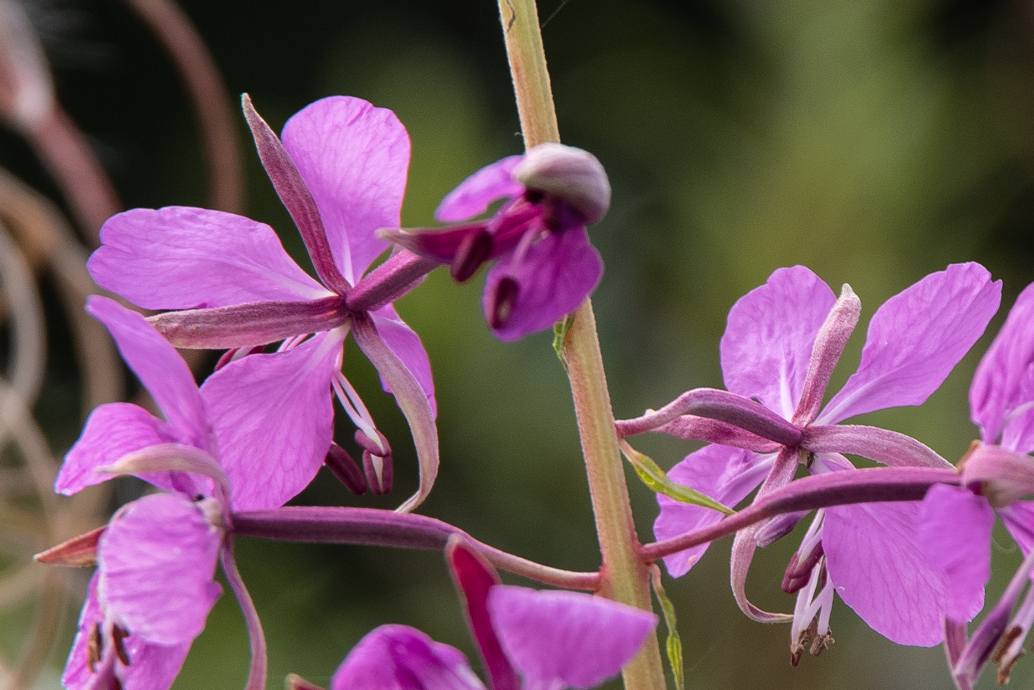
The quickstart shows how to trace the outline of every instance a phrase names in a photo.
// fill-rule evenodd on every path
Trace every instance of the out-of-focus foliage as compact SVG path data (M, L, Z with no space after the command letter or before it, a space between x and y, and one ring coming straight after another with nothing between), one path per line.
M1031 1L925 0L542 0L540 10L563 140L594 152L608 169L615 192L610 216L590 231L607 265L595 302L616 414L628 418L696 386L721 386L717 345L730 304L779 266L806 263L835 288L848 281L864 302L863 322L884 299L951 261L978 260L1005 282L1006 303L1034 277L1034 11ZM495 4L487 0L317 2L313 0L192 0L182 3L215 56L233 96L246 91L274 128L310 101L332 94L354 94L395 110L412 137L413 153L403 224L428 225L438 200L475 168L522 148ZM480 315L480 277L460 287L439 271L397 307L429 347L438 390L443 471L423 512L456 524L484 541L542 562L573 569L595 569L599 562L567 383L545 333L508 346L492 340ZM53 63L58 98L91 139L127 206L204 205L204 169L196 125L177 77L152 36L118 0L42 0L28 6ZM386 621L416 625L435 638L472 651L442 558L436 554L239 541L238 562L265 623L271 656L271 688L289 671L324 685L347 650L368 630ZM820 657L789 668L788 627L754 625L739 613L729 593L725 542L686 577L665 584L678 612L687 688L878 687L945 688L951 683L940 650L898 648L874 634L838 602L831 626L837 642ZM879 423L915 436L949 458L959 458L977 431L969 424L966 394L976 357L971 355L925 407L874 414ZM353 499L330 477L322 477L298 502L392 506L415 487L416 467L403 419L353 347L344 366L395 448L397 487L391 500ZM176 688L235 687L245 682L247 655L244 627L231 596L223 597L188 660ZM296 256L303 249L248 143L248 215L275 226ZM40 404L58 453L67 449L81 421L63 391L71 376L54 362ZM769 610L789 610L794 599L778 590L794 536L759 553L748 591ZM60 194L18 136L0 134L0 161L55 200ZM649 541L656 503L629 471L641 539ZM655 439L636 442L666 469L692 448ZM1002 578L1019 559L1004 537L995 559ZM1020 688L1034 679L1034 666L1021 660L1012 679ZM67 635L51 661L60 668L71 635L71 609ZM861 327L845 359L857 358L865 333ZM54 361L72 353L51 347Z

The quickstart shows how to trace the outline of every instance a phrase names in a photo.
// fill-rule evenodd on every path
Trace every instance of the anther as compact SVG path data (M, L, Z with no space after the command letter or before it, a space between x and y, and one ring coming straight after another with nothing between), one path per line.
M492 253L495 243L487 231L482 228L468 234L461 241L450 267L450 275L456 282L463 282L469 279Z
M490 326L494 329L504 328L509 319L520 290L518 282L513 278L508 276L503 278L495 285L490 298L489 320Z
M332 443L326 456L324 463L327 467L345 486L349 491L358 496L364 495L368 490L367 482L360 468L346 451L336 444Z
M112 635L115 651L121 663L125 666L129 666L132 662L124 645L124 640L131 634L125 629L118 625L113 625Z
M101 660L103 649L103 638L99 621L90 632L87 642L87 661L89 669L92 673L96 673L96 666Z

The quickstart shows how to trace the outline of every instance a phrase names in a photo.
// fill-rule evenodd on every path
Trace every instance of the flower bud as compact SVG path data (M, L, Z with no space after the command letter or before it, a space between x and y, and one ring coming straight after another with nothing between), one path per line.
M1007 449L1000 446L980 443L973 447L961 467L962 483L968 487L978 483L981 488L980 492L994 508L1001 508L1034 494L1034 458Z
M514 170L514 177L532 192L542 192L565 203L579 213L586 225L594 224L604 217L609 207L611 195L611 189L605 170L597 158L584 150L555 143L546 143L529 149L521 162Z

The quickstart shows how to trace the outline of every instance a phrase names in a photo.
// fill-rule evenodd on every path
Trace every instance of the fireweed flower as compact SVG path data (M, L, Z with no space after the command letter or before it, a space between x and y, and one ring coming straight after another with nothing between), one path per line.
M576 309L599 283L603 269L602 259L589 241L586 227L601 220L609 207L611 186L598 159L583 150L552 143L535 146L522 155L510 156L477 171L446 196L435 213L438 221L449 223L467 220L485 212L493 201L506 200L490 219L446 228L382 232L385 237L421 256L450 265L451 275L457 282L470 278L484 261L497 259L486 278L482 304L485 316L496 337L508 342L546 328Z
M721 344L722 367L728 391L693 390L666 408L617 425L623 435L651 429L717 443L696 451L671 470L669 477L729 505L737 504L761 484L759 497L790 482L802 462L812 474L854 469L842 453L858 454L888 465L952 467L931 450L909 438L882 429L837 424L850 417L883 408L924 403L982 333L1000 301L1000 287L981 266L959 264L929 276L884 303L873 316L858 369L823 408L822 402L831 373L858 319L861 304L847 285L839 299L813 272L801 266L775 271L766 284L745 295L732 308ZM830 640L828 622L834 590L875 630L901 644L934 646L943 638L938 612L948 594L941 574L928 566L919 552L914 533L919 503L874 503L820 509L786 572L782 589L799 595L790 638L794 661L808 646L818 654ZM754 550L786 535L804 515L785 516L739 533L733 545L732 588L742 610L756 620L777 621L788 617L760 611L746 599L745 581ZM718 521L721 514L659 496L661 511L654 528L658 539L669 538ZM686 573L707 548L702 545L664 558L670 574L677 577Z
M80 617L78 632L62 680L68 689L119 687L129 690L160 690L171 686L195 637L203 630L208 613L222 590L213 580L217 558L221 559L228 578L244 608L253 640L261 640L261 630L232 560L228 517L238 495L249 505L280 506L280 492L269 469L279 453L263 447L265 442L278 444L274 438L256 438L245 448L232 449L219 434L218 411L233 407L249 408L251 401L224 386L225 372L241 364L235 362L212 376L200 390L177 351L139 315L104 297L91 297L86 309L107 327L123 355L163 413L163 420L132 404L114 403L100 406L90 415L82 435L66 456L55 482L55 491L67 495L120 474L133 474L171 492L146 496L119 509L96 541L94 559L98 566ZM221 458L248 458L249 467L219 465ZM290 452L289 448L279 444L277 451ZM252 410L261 422L262 410Z
M300 447L285 457L298 464L283 501L298 493L315 475L332 445L332 390L357 427L357 442L363 447L371 489L384 493L390 482L390 450L362 402L340 370L344 341L350 330L409 420L421 465L421 488L401 509L412 509L428 494L437 471L438 455L434 393L429 361L418 336L397 315L390 302L416 285L433 265L414 256L395 256L374 272L380 279L357 285L375 258L391 245L374 234L377 229L398 227L409 159L408 135L393 113L356 98L336 97L316 101L292 117L284 127L282 143L244 98L244 109L263 163L279 195L299 229L321 282L314 281L288 257L271 227L237 215L196 208L137 209L112 217L101 230L102 247L92 255L88 266L97 283L143 308L179 310L152 317L152 323L178 348L228 348L241 365L223 380L280 411L278 430ZM258 430L246 416L227 414L221 433L244 438ZM249 354L258 346L283 340L275 354ZM280 358L297 348L309 352L307 357Z
M464 602L468 624L483 661L493 690L554 690L594 687L615 674L635 655L657 625L656 615L587 594L562 591L538 591L522 587L500 585L497 573L472 550L454 541L447 550L453 575ZM331 679L331 690L480 690L484 688L462 653L450 646L436 642L419 630L399 625L387 625L372 631L354 647Z
M972 688L988 659L1000 664L998 683L1007 683L1012 667L1024 652L1023 645L1034 619L1034 591L1028 590L1015 615L1011 614L1034 570L1034 501L1020 501L1034 492L1034 397L1034 284L1022 291L1003 326L978 367L970 391L971 417L982 435L960 465L963 487L933 486L921 505L918 541L931 566L942 572L950 587L943 611L949 633L961 634L960 644L947 646L955 680L960 688ZM990 576L990 544L995 511L1019 546L1026 559L998 604L992 609L964 650L966 614L983 601L984 587Z

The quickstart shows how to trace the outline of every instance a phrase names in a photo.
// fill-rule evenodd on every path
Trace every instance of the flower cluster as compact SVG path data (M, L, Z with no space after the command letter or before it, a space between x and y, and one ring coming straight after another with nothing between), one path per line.
M324 98L294 115L278 138L244 96L244 111L263 165L301 235L318 280L290 259L272 228L241 216L197 208L136 209L108 219L89 267L98 284L142 309L165 310L147 318L105 297L93 296L85 309L103 323L162 415L122 402L96 408L57 475L55 490L67 496L121 474L137 476L158 490L121 507L106 526L38 555L46 563L96 566L62 682L70 689L163 690L170 687L222 589L214 580L217 562L243 610L253 647L248 690L265 688L265 647L260 621L233 561L234 535L443 549L489 682L494 690L589 688L622 671L652 636L658 618L647 611L584 593L503 586L494 566L559 586L588 589L645 605L608 581L608 553L600 573L573 573L538 565L490 547L433 518L410 514L430 493L439 467L437 412L430 360L418 336L392 305L442 264L461 282L490 260L482 305L490 330L507 342L546 328L578 309L602 277L602 261L586 232L610 207L610 187L600 162L582 150L545 143L476 171L443 200L436 215L445 228L402 229L399 222L409 159L409 136L393 113L352 97ZM671 630L675 625L651 560L663 558L672 577L685 576L716 537L734 533L730 582L743 613L758 621L790 623L792 663L831 644L830 614L835 593L877 632L902 645L945 645L957 686L969 690L989 660L1000 662L999 680L1006 681L1034 621L1034 505L1025 500L1034 490L1034 286L1021 295L976 373L969 402L981 437L957 469L924 444L898 432L844 421L875 410L923 404L979 339L1000 305L1001 287L981 265L965 262L927 276L880 306L871 319L858 368L827 402L826 389L861 313L861 302L846 284L839 295L806 267L783 268L732 306L720 349L726 390L693 389L659 410L595 430L623 446L658 495L657 542L628 557L642 581L651 573ZM484 687L461 652L405 625L380 626L356 644L331 679L331 690L474 690ZM396 510L286 507L326 465L355 494L390 492L394 472L391 445L341 368L349 333L408 420L420 467L419 489ZM792 615L762 611L746 595L746 579L755 551L787 535L815 508L780 586L797 597ZM983 607L990 566L990 533L997 513L1026 557L1005 594L970 637L967 627ZM708 443L666 473L646 466L624 438L649 430ZM226 350L199 387L175 347ZM359 464L333 438L335 399L354 424ZM887 468L857 470L847 455L862 456ZM667 648L677 677L680 664L675 633ZM292 676L289 688L316 687Z

